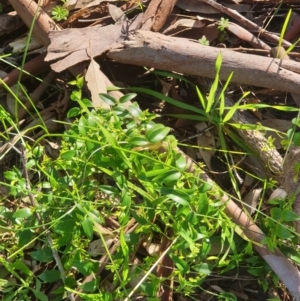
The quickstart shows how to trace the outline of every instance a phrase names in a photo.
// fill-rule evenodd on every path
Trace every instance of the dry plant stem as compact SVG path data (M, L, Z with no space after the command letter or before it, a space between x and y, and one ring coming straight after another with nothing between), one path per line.
M63 265L57 252L53 247L52 239L51 238L50 233L47 228L43 225L43 220L38 212L35 212L35 214L39 223L39 224L44 231L46 236L47 241L52 252L52 255L56 263L60 273L61 279L64 283L65 281L65 272L63 266ZM26 183L26 187L31 204L32 207L35 208L37 207L37 204L33 195L31 191L30 184L30 182L28 172L26 167L27 161L24 148L22 145L21 152L21 156L23 167L24 175ZM67 294L70 301L73 301L74 299L71 293L68 292Z
M278 44L280 39L279 37L265 30L261 27L252 22L246 18L244 17L235 10L226 7L212 0L199 0L197 1L205 3L209 5L210 5L221 12L229 16L237 21L244 27L248 29L257 31L259 34L267 39L271 42ZM292 44L288 42L284 40L283 40L281 45L289 47Z
M286 67L300 70L300 62L285 61L253 55L234 52L227 49L222 49L201 45L198 43L181 38L170 37L157 33L145 31L138 31L128 35L122 44L117 44L111 48L107 55L110 58L119 62L149 67L192 75L207 77L213 79L215 76L215 62L218 55L221 51L223 61L219 79L226 80L230 73L235 72L232 81L237 83L264 87L272 89L276 86L276 89L295 93L299 92L300 78L300 74L289 71Z
M5 85L11 86L16 84L19 78L20 72L22 72L21 80L25 79L31 75L29 74L32 74L37 75L46 71L49 70L49 63L45 62L44 59L46 55L45 53L39 55L26 63L25 64L23 70L21 71L17 69L12 70L11 72L4 77L2 79L0 82L0 87L2 87L2 83L1 81L2 81L7 84Z
M50 45L50 40L48 36L49 30L58 30L58 25L45 13L41 7L39 7L37 3L32 0L9 0L10 3L17 12L20 17L29 29L34 21L35 23L33 29L34 35L46 46Z
M271 49L271 47L259 39L254 36L254 35L244 28L238 25L231 22L229 22L228 27L227 29L232 33L241 39L247 42L253 46L255 48L263 49L269 52Z

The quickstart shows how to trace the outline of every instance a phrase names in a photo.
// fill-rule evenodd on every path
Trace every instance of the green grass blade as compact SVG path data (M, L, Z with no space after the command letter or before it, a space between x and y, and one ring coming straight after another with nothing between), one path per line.
M281 31L280 36L279 42L277 50L276 58L279 58L279 54L280 48L282 44L283 38L285 33L291 16L292 11L290 8L286 17Z
M173 105L183 109L189 110L196 113L203 114L203 110L200 109L196 107L176 100L161 93L144 88L134 87L132 88L126 88L133 91L142 93L153 96L154 97L158 99L161 99Z

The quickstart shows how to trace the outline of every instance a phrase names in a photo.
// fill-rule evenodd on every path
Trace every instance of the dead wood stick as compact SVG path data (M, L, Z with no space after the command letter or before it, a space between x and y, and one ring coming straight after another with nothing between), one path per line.
M221 51L223 60L220 74L220 78L225 81L231 72L235 72L232 81L237 83L264 87L272 89L273 88L289 92L299 93L300 75L289 70L285 69L287 67L293 70L300 68L300 63L292 61L284 61L277 59L262 57L254 55L233 52L229 50L206 46L200 44L186 39L165 36L161 34L145 31L138 31L127 36L125 40L120 44L115 44L107 54L108 57L119 62L137 65L144 66L187 74L211 78L215 78L215 62L218 55ZM282 68L283 62L285 67Z
M57 30L58 26L43 10L37 3L32 0L9 0L10 3L17 12L20 17L29 29L34 21L35 22L33 30L34 35L46 46L50 45L50 41L48 36L49 30Z
M162 28L165 23L167 18L171 13L177 1L178 0L152 0L148 6L142 18L141 23L142 27L138 27L144 30L149 30L158 31Z
M281 38L272 33L267 31L253 22L249 20L233 9L231 9L215 1L211 0L199 0L197 1L205 3L213 7L223 13L226 14L237 21L244 27L248 29L258 31L259 35L264 37L270 41L276 44L278 44ZM282 40L282 45L287 47L291 46L291 43L287 42L288 41Z
M2 87L2 80L7 86L11 86L16 84L19 79L21 72L21 80L28 78L31 74L37 75L44 72L48 71L50 67L48 63L44 61L45 57L45 53L39 55L31 60L25 63L23 69L14 69L8 74L2 77L0 83L0 87Z

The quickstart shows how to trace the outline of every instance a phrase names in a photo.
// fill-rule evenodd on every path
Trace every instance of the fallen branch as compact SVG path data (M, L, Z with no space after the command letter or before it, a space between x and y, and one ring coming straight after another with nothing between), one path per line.
M9 0L10 3L17 12L20 17L28 28L32 27L32 23L38 24L37 26L33 26L33 32L36 37L45 45L49 45L50 40L49 39L48 34L50 30L57 30L59 27L43 10L36 2L28 0Z
M125 37L122 43L116 43L107 54L108 57L119 62L124 63L150 67L164 70L180 72L181 73L211 78L215 78L215 63L218 53L221 52L223 60L220 76L225 81L231 72L234 72L233 81L238 83L263 87L272 89L276 86L276 89L299 94L300 75L289 70L300 70L300 63L293 61L286 61L253 55L234 52L227 49L222 49L201 45L196 42L181 38L170 37L157 33L145 31L138 31ZM55 32L52 34L51 45L56 43Z

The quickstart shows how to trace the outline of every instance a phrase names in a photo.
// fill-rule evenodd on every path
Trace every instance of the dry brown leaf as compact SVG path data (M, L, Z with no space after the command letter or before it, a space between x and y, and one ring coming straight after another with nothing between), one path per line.
M176 29L177 27L192 28L200 28L204 26L205 24L199 20L196 20L183 18L181 19L180 19L173 24L171 25L162 32L165 34L170 31Z
M109 105L107 105L103 102L101 100L99 96L99 93L107 93L106 87L105 80L101 71L100 70L100 65L92 58L89 66L86 73L85 78L88 87L91 93L91 99L95 108L99 108L105 106L109 108Z
M101 255L106 254L106 247L108 250L111 246L112 246L115 240L116 239L109 237L111 236L104 236L104 241L105 239L106 246L103 244L102 239L98 239L91 242L88 247L88 252L90 256L95 257Z
M254 47L260 49L264 49L270 51L271 49L271 47L256 37L246 29L234 23L230 22L229 23L227 29L235 35L241 39L249 43L250 44Z
M262 189L260 188L258 189L252 189L243 199L243 204L245 204L245 206L243 206L245 211L247 211L250 215L254 213L256 209L259 199L261 195Z
M125 21L129 20L128 19L123 10L120 8L114 5L110 4L108 4L108 7L109 13L112 18L115 22Z
M284 39L291 42L295 39L299 38L300 32L300 15L294 12L293 12L290 19L287 30L286 31L284 37Z
M52 69L57 72L60 72L79 63L90 60L90 57L95 57L99 56L110 49L117 41L123 33L134 29L140 21L140 15L132 22L127 22L110 25L104 27L98 26L77 29L68 29L61 31L56 31L50 32L51 43L49 46L45 61L51 61L61 59L60 61L51 65ZM87 55L89 51L91 55Z
M178 0L152 0L149 5L143 17L141 22L142 26L141 28L145 30L149 30L158 31L163 27L167 18L171 13L177 1Z

